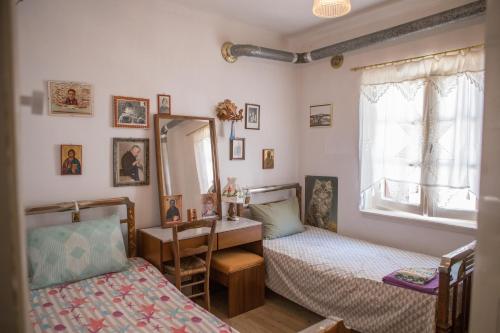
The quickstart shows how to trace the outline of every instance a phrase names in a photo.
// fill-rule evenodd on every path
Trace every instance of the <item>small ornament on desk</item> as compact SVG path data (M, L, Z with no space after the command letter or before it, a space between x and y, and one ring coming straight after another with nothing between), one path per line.
M197 213L196 209L192 208L187 210L187 220L188 222L192 222L197 220Z
M228 182L223 190L222 197L222 201L229 203L227 219L231 221L235 221L239 220L237 213L237 204L245 203L245 194L236 182L236 177L228 177Z

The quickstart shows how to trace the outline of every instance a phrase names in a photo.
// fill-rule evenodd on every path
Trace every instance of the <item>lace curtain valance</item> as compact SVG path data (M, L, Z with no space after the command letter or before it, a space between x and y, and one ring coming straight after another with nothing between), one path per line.
M455 55L446 55L403 64L365 70L362 75L360 101L360 140L361 192L368 190L383 179L431 187L467 189L474 193L478 192L480 151L484 87L484 50L481 48L459 53Z

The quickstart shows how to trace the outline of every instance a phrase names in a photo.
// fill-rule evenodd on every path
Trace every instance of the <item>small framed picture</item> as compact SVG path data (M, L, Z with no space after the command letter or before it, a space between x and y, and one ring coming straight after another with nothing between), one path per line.
M126 186L149 185L150 178L149 173L149 139L123 138L113 138L113 184L115 187Z
M117 96L113 96L114 112L114 126L117 127L142 128L149 128L149 99L129 97Z
M178 224L176 223L182 222L182 195L172 195L170 196L162 196L161 201L161 215L162 227L169 227L173 224Z
M60 149L61 171L61 175L82 175L82 145L73 145L63 144Z
M246 103L245 106L245 129L249 129L260 130L260 105Z
M85 116L89 117L93 115L93 90L91 85L86 83L62 81L49 81L48 84L49 112L50 115L74 116Z
M245 160L245 139L243 138L235 138L231 140L230 141L230 160Z
M263 169L274 169L274 165L275 155L274 149L263 149L262 158L262 165Z
M158 94L157 97L157 101L158 113L163 114L171 114L171 97L170 95Z
M201 215L202 219L213 218L214 218L218 217L217 210L217 197L216 193L209 193L207 194L203 194L201 195L202 205L202 210Z
M332 104L326 104L322 105L316 105L310 106L310 127L330 127L332 124L333 107Z

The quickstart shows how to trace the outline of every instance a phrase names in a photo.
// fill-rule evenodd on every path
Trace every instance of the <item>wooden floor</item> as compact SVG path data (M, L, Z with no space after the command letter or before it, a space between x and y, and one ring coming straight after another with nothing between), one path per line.
M242 333L288 333L297 332L320 321L324 318L266 289L266 296L265 305L235 317L231 318L227 318L227 290L215 290L211 295L212 301L211 300L212 313Z

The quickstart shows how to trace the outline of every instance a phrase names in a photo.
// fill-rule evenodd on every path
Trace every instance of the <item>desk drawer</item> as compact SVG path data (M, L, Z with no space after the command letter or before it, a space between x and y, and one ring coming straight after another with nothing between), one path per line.
M261 224L256 226L234 230L221 233L218 234L218 250L232 247L257 241L262 240L262 228Z
M207 243L208 236L201 236L197 237L180 240L180 249L191 248L195 248L203 245ZM165 262L173 260L172 241L167 243L163 243L162 250L162 261ZM213 250L215 251L217 248L217 238L214 234L213 243Z

